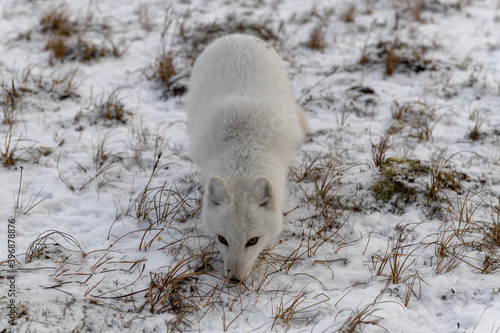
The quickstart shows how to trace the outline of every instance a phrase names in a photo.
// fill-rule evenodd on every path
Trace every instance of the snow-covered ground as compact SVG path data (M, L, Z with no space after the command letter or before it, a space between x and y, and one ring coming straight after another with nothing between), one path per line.
M230 1L143 1L127 0L51 1L5 0L0 2L0 149L2 165L0 169L0 332L163 332L167 331L238 332L500 332L500 3L496 0L400 0L304 1L294 0ZM200 198L196 169L191 162L183 103L193 61L209 40L231 32L253 33L267 40L283 58L299 102L307 112L311 133L292 161L283 234L262 256L243 286L228 285L221 273L223 265L212 244L198 229Z

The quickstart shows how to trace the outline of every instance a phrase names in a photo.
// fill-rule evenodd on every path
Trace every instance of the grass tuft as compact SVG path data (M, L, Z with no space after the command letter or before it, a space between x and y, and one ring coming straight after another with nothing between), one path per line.
M341 313L348 311L352 313L349 316L343 323L341 327L334 332L339 333L359 333L365 331L364 326L373 326L378 327L383 329L380 323L384 318L375 314L382 310L376 306L380 303L379 299L381 295L379 295L373 302L369 304L362 308L353 310L349 309L344 309L339 312L336 317Z
M47 230L38 235L36 239L32 242L31 242L26 251L25 256L25 263L29 263L33 262L33 260L42 258L47 259L51 259L49 247L59 248L62 248L69 251L74 252L78 252L85 256L85 252L82 248L77 240L71 235L67 233L54 230ZM63 246L63 244L69 246L68 248ZM57 251L53 252L56 253Z
M326 35L324 27L322 24L318 24L312 29L309 35L309 38L306 44L309 49L322 51L323 50L327 47L326 39Z
M12 138L13 124L10 124L5 135L3 148L0 148L0 163L5 167L11 167L15 165L16 157L16 153L21 149L17 146L20 139L20 137L14 145Z
M13 79L10 86L6 87L2 85L2 97L0 101L2 109L2 113L3 117L2 119L2 123L10 126L13 125L16 120L16 110L18 107L19 96Z
M375 167L381 168L386 159L386 155L391 146L390 143L390 138L395 134L402 130L402 126L394 122L386 131L383 136L381 136L377 144L371 142L372 159Z
M73 35L76 31L76 22L72 22L70 19L70 13L66 7L59 8L54 8L47 11L43 14L40 20L41 31L44 33L62 36L69 36Z
M16 216L26 215L35 208L48 197L51 195L49 193L44 197L39 199L39 197L43 188L36 193L33 191L30 196L26 201L24 197L25 190L23 188L22 181L23 171L24 167L20 166L20 175L19 188L17 194L15 198L14 207L14 212Z
M299 324L309 325L318 314L317 309L312 309L323 303L331 300L326 294L320 294L313 297L315 301L314 303L307 305L301 305L307 301L308 301L308 296L312 293L304 291L304 287L297 295L291 297L288 301L284 301L285 295L289 293L287 289L285 288L282 293L279 305L276 308L276 312L271 329L275 327L278 322L287 327L289 327L292 323ZM316 301L321 296L322 300Z
M351 4L347 9L341 16L342 21L348 23L353 23L355 20L355 16L357 9L355 5Z

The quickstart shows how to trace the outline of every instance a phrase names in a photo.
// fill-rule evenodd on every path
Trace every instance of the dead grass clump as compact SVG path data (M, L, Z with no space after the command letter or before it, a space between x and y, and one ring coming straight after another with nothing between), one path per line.
M159 164L162 154L160 153L157 158L154 165L150 176L144 188L134 201L134 217L141 221L148 220L152 226L166 224L175 221L182 223L196 215L200 209L199 200L190 196L195 189L192 185L182 194L175 184L169 187L164 183L160 186L153 186L153 181L157 174L161 169L168 168L168 165L160 166Z
M311 30L308 41L306 43L307 47L308 47L313 50L317 50L321 51L325 49L327 46L326 40L325 39L326 35L325 30L322 24L318 24Z
M138 20L143 29L144 29L149 32L153 30L156 25L155 26L154 19L154 11L151 11L151 4L142 4L138 6L137 7L134 11L138 18Z
M108 120L115 120L122 123L126 123L126 116L131 113L126 110L124 105L120 101L121 99L118 94L118 90L114 90L103 103L98 106L99 114L104 118Z
M110 146L110 139L112 135L110 131L103 136L99 135L98 139L92 142L92 157L94 166L94 170L101 173L113 167L114 165L122 160L121 156L113 150Z
M0 163L5 167L10 167L15 165L16 157L15 156L20 149L18 146L19 138L15 144L12 139L13 124L10 124L7 130L5 135L3 148L0 148Z
M285 295L289 293L286 287L282 294L279 305L276 308L276 312L272 327L273 329L277 323L280 323L287 327L294 323L302 323L306 325L309 325L319 313L315 308L322 303L330 301L330 298L326 295L322 293L313 297L315 303L300 305L307 301L311 292L307 292L303 289L296 295L285 301L284 299ZM317 300L321 296L322 300Z
M451 158L455 155L447 156L447 149L442 149L433 153L428 163L410 159L391 157L384 160L380 167L380 173L371 188L373 194L376 199L386 203L392 200L395 207L404 211L405 206L416 201L420 195L424 196L428 207L433 207L433 205L447 199L447 192L462 194L462 188L461 181L468 179L465 173L456 170L451 167Z
M315 19L318 19L323 22L327 21L332 18L330 17L335 14L335 7L331 6L332 7L318 7L314 3L310 9L303 12L294 12L290 18L290 22L294 23L305 24L309 23Z
M474 127L469 131L468 138L473 141L476 141L482 138L484 135L481 131L482 124L485 118L485 117L481 115L480 111L476 110L471 113L470 118L470 119L474 121Z
M351 23L355 21L355 14L357 10L356 6L352 4L347 8L347 9L341 16L342 21L347 23Z
M77 240L71 235L67 233L54 230L48 230L43 232L32 242L30 244L25 254L25 263L31 263L33 260L41 258L48 259L53 259L54 254L58 256L61 252L59 248L73 252L78 252L85 256L85 252L82 248ZM70 247L65 247L64 245L69 246ZM48 249L52 247L55 249Z
M77 68L64 71L57 71L50 74L49 77L50 79L45 84L41 84L44 90L52 94L52 97L61 100L67 99L73 97L78 97L77 89L78 89L81 77L81 72Z
M131 133L130 137L127 142L128 150L132 152L132 158L135 163L142 164L143 153L151 152L150 157L156 158L163 150L167 144L167 139L164 138L163 134L164 134L161 126L159 126L154 130L144 126L141 120L139 127L132 127Z
M55 60L69 60L74 61L89 62L103 57L112 56L119 58L127 51L128 47L124 41L117 44L113 40L108 37L104 38L105 39L99 38L101 42L97 42L83 34L77 36L67 37L57 35L50 37L46 45L47 50L49 50L49 64L53 65Z
M171 311L178 315L180 320L187 312L195 311L200 309L197 303L183 292L192 280L193 277L203 274L203 270L194 271L192 267L199 266L199 256L190 256L186 253L177 263L170 268L166 274L152 274L150 284L146 296L146 300L143 306L149 305L151 313L159 313Z
M460 264L464 263L477 270L485 272L481 265L480 260L471 256L470 255L477 241L477 235L478 227L477 222L474 218L474 214L479 207L479 204L472 199L476 196L469 191L463 198L457 195L455 200L451 201L448 206L445 219L438 232L436 241L430 244L435 245L435 251L437 259L435 270L437 274L441 274L453 272Z
M104 138L100 137L97 141L92 141L92 166L87 166L83 164L77 163L79 173L77 172L72 172L71 180L67 178L60 168L59 164L62 152L59 154L56 165L56 169L58 173L59 178L68 189L72 191L81 191L84 189L95 180L97 180L97 190L110 183L110 179L106 177L106 173L112 168L119 165L119 162L122 162L122 157L117 153L111 150L108 146L109 133Z
M393 4L396 8L397 15L400 17L407 17L417 22L423 22L422 13L425 8L425 3L426 5L427 0L418 0L406 1L397 1Z
M65 58L67 56L69 47L67 43L68 39L69 38L62 36L56 35L51 37L50 37L48 41L47 40L46 49L50 51L49 58L49 63L53 64L53 59L56 59L61 60Z
M169 89L172 83L171 81L172 79L176 74L176 71L174 67L173 61L173 57L171 54L163 53L158 57L157 74L159 79L166 84Z
M94 100L92 97L75 117L75 122L79 122L82 118L88 120L90 124L95 125L102 121L106 124L110 125L116 123L126 124L129 117L133 115L133 113L127 109L122 101L124 98L121 94L122 88L116 88L108 94L102 93L99 100ZM84 109L89 112L84 113Z
M483 221L483 228L486 241L490 242L493 247L500 247L500 196L498 199L498 204L490 203L489 208L490 206L490 213L491 221Z
M83 20L70 20L70 15L67 8L63 7L50 10L45 13L40 20L40 29L43 34L47 36L46 48L49 52L49 64L53 65L55 61L61 61L66 60L87 62L99 58L109 56L120 57L128 50L128 45L123 41L116 43L112 38L107 26L104 24L98 24L92 21L92 15L87 15ZM92 27L95 29L88 29Z
M421 102L409 102L402 104L397 103L395 101L391 109L393 119L399 123L403 127L409 128L409 132L407 136L422 141L432 141L432 133L434 128L440 120L436 115L436 109L425 103Z
M203 308L208 308L207 311L220 301L223 286L218 284L214 285L200 284L199 279L202 275L207 274L207 270L211 267L210 262L215 254L213 243L204 246L194 253L189 253L189 250L185 250L181 257L169 266L165 272L150 274L150 283L145 295L146 299L140 310L148 307L151 313L164 313L166 312L174 314L174 318L167 322L167 326L172 330L179 330L191 326L191 322L187 317L199 311ZM201 291L201 286L208 290Z
M238 16L230 14L223 20L210 23L202 23L188 30L184 30L183 40L190 45L189 56L194 60L203 50L209 43L219 37L234 33L248 34L256 36L269 43L275 48L279 48L281 45L281 39L280 34L282 26L276 30L273 27L273 22L269 19L265 19L258 22L240 20Z
M13 125L16 119L16 109L18 109L19 101L19 96L13 79L10 85L6 86L2 85L2 97L0 100L0 104L2 108L2 123L10 126Z
M50 95L51 98L55 100L63 100L74 97L79 97L78 90L82 77L82 73L78 68L68 69L56 69L51 71L47 74L42 70L35 70L34 65L28 64L23 68L20 79L21 89L23 92L36 94L42 91Z
M397 42L396 40L391 46L387 54L386 63L386 67L385 74L389 76L391 76L392 75L397 64L397 59L395 53L395 49Z
M74 34L77 30L76 25L78 24L75 22L70 20L70 14L66 7L62 7L60 8L54 8L49 10L44 13L40 20L41 31L46 34L50 34L55 35L64 36L68 37Z
M412 232L415 228L406 231L408 225L400 227L398 237L396 238L389 237L386 250L384 254L375 254L371 256L373 270L379 276L384 276L386 279L394 284L405 283L416 275L415 263L418 258L414 256L414 252L422 246L421 244L411 244L409 238Z
M391 137L402 130L403 126L398 125L397 123L393 123L380 138L378 143L371 142L371 147L372 159L375 167L381 167L386 160L386 155L391 146L390 141Z
M312 206L314 210L314 214L308 218L309 222L307 241L305 245L301 244L295 255L285 261L292 264L306 253L308 257L314 256L320 247L327 243L332 244L336 252L342 248L350 245L340 233L340 229L345 225L349 218L350 214L346 213L346 209L337 196L338 191L341 189L341 180L343 175L353 166L342 164L340 157L328 154L324 156L317 156L304 163L298 168L290 173L291 179L299 184L305 195L302 202L295 208L292 211L303 205L308 207ZM304 247L304 252L299 251ZM285 212L285 215L291 212Z
M442 190L448 189L458 193L460 193L461 188L461 181L467 179L467 175L460 172L452 171L449 166L452 157L456 155L447 156L447 148L437 150L431 155L429 169L430 178L427 184L427 204L429 207L432 201L438 199L438 195L444 191Z
M298 183L304 183L312 185L312 191L306 191L306 199L308 203L313 203L318 212L330 212L324 216L331 216L331 210L338 206L334 196L340 188L340 181L344 173L353 166L342 164L340 157L329 154L324 156L317 156L314 158L309 158L309 161L303 164L296 170L291 170L291 176L292 180Z
M343 323L341 327L334 332L336 333L356 333L363 332L365 326L370 325L384 329L379 323L385 318L374 314L382 310L376 306L381 302L379 302L380 294L373 302L362 308L353 310L351 309L343 309L336 315L336 319L339 314L348 311L352 313L349 316Z
M24 197L25 189L22 184L23 168L21 165L20 170L20 175L19 188L15 199L14 206L14 212L16 216L26 215L36 207L50 195L48 194L44 197L39 199L39 197L43 189L44 188L40 189L35 195L35 191L33 190L28 200Z
M167 51L159 54L154 63L144 70L144 74L148 80L154 80L161 83L161 85L165 87L165 93L167 96L179 96L184 94L187 90L184 80L186 79L187 75L183 73L180 73L176 66L176 53L171 51Z
M420 73L426 71L436 71L438 63L426 55L430 49L438 49L439 45L434 44L430 46L426 45L413 45L395 40L395 41L385 43L381 42L376 45L377 50L376 53L378 59L371 59L366 46L363 50L362 64L373 63L379 63L384 62L385 66L385 75L390 76L397 72L404 73Z

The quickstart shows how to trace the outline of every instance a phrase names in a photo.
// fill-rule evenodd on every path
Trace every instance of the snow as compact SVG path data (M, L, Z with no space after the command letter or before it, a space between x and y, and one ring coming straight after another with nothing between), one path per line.
M109 0L60 2L50 1L7 0L0 2L0 82L3 86L0 107L6 109L4 97L14 80L19 95L12 132L12 146L17 145L15 165L0 168L1 213L0 256L0 332L54 332L87 331L160 332L174 330L212 332L327 332L346 331L346 321L365 309L361 332L498 332L500 328L500 245L488 241L487 227L499 222L500 168L500 6L495 0L450 1L331 1L267 0L252 3L197 0L165 3L161 1ZM293 158L282 235L262 256L245 286L228 285L221 272L223 265L219 255L211 252L210 241L198 230L200 195L196 170L190 160L183 95L176 95L145 74L163 49L172 51L179 86L186 85L196 52L191 40L208 34L211 23L223 30L242 24L248 33L259 24L279 36L269 41L283 57L298 101L306 111L312 133ZM456 176L463 174L459 188L445 188L427 205L430 174L414 175L415 201L376 200L371 189L384 171L374 166L371 150L394 121L392 110L409 102L427 106L431 135L427 141L416 138L413 122L391 137L387 156L422 161L426 166L445 148L446 170ZM82 32L100 44L110 40L127 50L120 58L110 55L88 61L66 59L49 62L48 36L41 31L40 17L55 7L65 7ZM299 173L318 155L320 165L333 160L331 202L322 217L312 174L299 183L293 173ZM162 306L159 301L153 309L147 292L152 280L165 279L172 273L194 275L182 281ZM124 121L103 118L98 107L114 92L117 104L125 110ZM49 89L51 79L77 69L75 91L66 96L59 88ZM396 245L403 269L400 281L389 280L391 262L382 269L380 259L390 254ZM311 29L321 23L327 45L323 51L306 47ZM8 229L15 225L16 261L14 273L8 269ZM399 63L390 76L385 73L387 54L393 44ZM437 242L465 230L462 236L451 237L449 255L439 256ZM1 112L0 150L3 154L9 129ZM143 192L151 205L148 217L137 217ZM161 208L170 208L178 214L156 224ZM341 18L351 5L355 5L354 22L346 22ZM450 271L439 269L438 262L448 263L465 254ZM13 298L16 308L15 326L10 322L8 305ZM468 138L478 116L480 126L478 140ZM456 211L467 206L468 222L461 221ZM97 149L103 141L105 159L95 161ZM9 296L11 274L15 275L15 297ZM408 286L414 276L413 291L405 307ZM22 78L31 67L31 78L42 76L42 81ZM188 311L174 301L177 292ZM335 217L329 228L323 228L327 217ZM486 260L490 260L490 273L483 273ZM150 28L140 22L147 16ZM138 13L143 9L148 13L141 19ZM30 31L30 39L18 37ZM151 173L161 151L158 167ZM363 54L369 61L359 64ZM423 6L417 18L418 2Z

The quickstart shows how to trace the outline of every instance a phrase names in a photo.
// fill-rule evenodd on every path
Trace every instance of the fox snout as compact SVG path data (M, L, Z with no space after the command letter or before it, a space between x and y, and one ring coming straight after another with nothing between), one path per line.
M249 269L248 270L249 264L245 263L244 260L233 258L227 258L227 264L225 261L225 267L227 274L229 282L236 284L240 283L247 277Z

